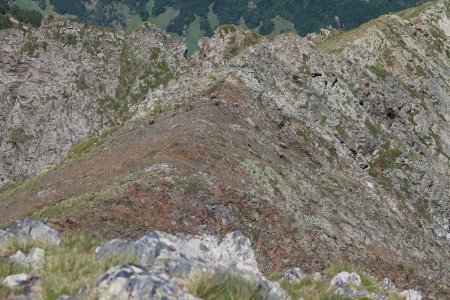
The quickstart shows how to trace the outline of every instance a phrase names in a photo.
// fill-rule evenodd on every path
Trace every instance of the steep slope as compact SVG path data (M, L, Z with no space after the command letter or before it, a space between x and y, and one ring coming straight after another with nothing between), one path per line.
M179 70L179 74L162 89L151 90L137 107L135 117L106 137L94 137L75 147L62 163L0 195L0 220L4 221L28 215L47 221L63 230L78 228L90 229L108 236L136 238L154 229L175 232L223 234L238 228L251 237L264 271L299 265L308 270L319 270L336 261L352 263L375 275L395 277L397 287L421 289L431 298L445 299L449 297L449 229L448 160L450 142L447 106L450 100L447 78L450 71L449 59L450 12L445 1L438 1L398 15L384 16L351 32L343 33L325 31L302 39L290 33L268 40L234 26L221 27L211 39L202 40L200 52Z
M37 174L60 159L71 147L94 134L99 134L103 128L110 127L133 114L134 107L146 98L148 91L163 85L173 78L183 60L184 46L170 40L166 34L148 25L129 35L122 32L97 28L76 23L66 18L59 18L55 20L49 19L38 29L12 29L0 31L0 113L0 187Z

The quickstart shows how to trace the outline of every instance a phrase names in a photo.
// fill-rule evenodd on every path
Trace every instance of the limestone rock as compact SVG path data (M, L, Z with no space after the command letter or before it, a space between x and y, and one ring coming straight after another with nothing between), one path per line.
M381 287L385 288L386 289L395 290L395 286L393 280L390 278L384 278L381 282Z
M16 275L12 275L8 276L3 280L2 285L9 288L15 288L28 281L31 277L27 274L14 274Z
M44 22L40 28L25 30L13 29L0 31L0 64L0 151L2 155L0 162L0 187L35 175L61 160L73 146L94 135L100 134L102 130L114 126L120 114L133 115L137 104L146 99L147 92L170 80L184 60L183 54L186 46L171 39L161 30L149 24L145 24L128 36L124 31L111 31L96 27L83 25L65 17L56 17L53 21Z
M422 297L421 293L415 290L411 289L409 290L405 290L399 294L405 298L405 300L421 300L422 298Z
M0 244L12 238L29 238L31 239L49 243L55 245L60 245L61 240L57 231L41 222L37 221L28 218L26 219L14 222L5 232L3 236L4 237L0 236ZM38 255L39 255L39 250L36 250Z
M179 299L184 300L190 300L199 299L188 294L167 280L154 275L143 268L132 265L124 265L114 267L104 273L97 283L95 291L99 300L149 299L162 300L164 299L171 300Z
M352 262L380 262L377 271L382 276L408 276L426 294L440 293L437 298L450 298L446 289L424 290L448 284L450 229L449 223L450 87L447 77L450 72L450 18L447 0L438 0L411 11L383 16L353 31L342 34L332 31L321 39L284 34L268 39L255 36L241 28L218 29L214 37L201 41L200 50L188 63L182 56L182 46L151 26L128 35L120 31L108 32L83 26L72 21L57 20L31 32L14 29L0 32L0 62L0 179L4 183L31 176L60 161L73 148L62 167L52 168L37 178L0 195L0 219L5 221L13 215L19 218L33 209L48 209L48 204L61 203L86 194L108 191L108 200L98 199L95 204L73 212L83 223L83 227L123 237L138 237L155 228L149 217L167 231L225 235L231 227L241 229L258 241L260 260L264 269L306 264L298 253L317 258L307 266L316 270L345 256ZM202 264L195 257L177 258L179 242L149 238L154 241L120 242L147 265L165 265L160 257L168 256L171 274L190 274ZM170 178L199 177L206 184L191 193ZM114 124L121 125L106 139L100 130ZM163 83L154 80L154 66L161 66ZM77 43L67 43L68 34L76 34ZM141 68L153 55L159 57L156 62ZM124 192L116 186L131 186L133 193ZM163 165L171 166L163 172L153 168ZM396 268L399 263L408 267L403 273ZM146 155L151 147L158 155ZM149 117L154 117L156 122L149 127Z
M33 269L39 269L45 262L45 251L39 248L33 247L30 251L28 255L25 255L22 251L18 251L13 255L9 257L9 260L20 265L25 267L29 267Z
M290 283L296 283L300 281L305 275L301 269L297 267L295 268L290 269L285 273L284 278L285 280Z
M350 286L359 287L361 284L361 280L360 276L356 273L352 272L353 273L345 272L341 272L332 278L330 285L336 287Z
M136 241L114 240L106 243L103 247L96 250L96 256L100 258L112 255L135 255L140 265L154 272L159 272L161 278L185 281L189 278L207 272L221 272L232 269L237 270L247 279L259 283L267 299L285 299L285 294L278 284L266 280L259 270L249 239L243 236L241 232L235 232L228 234L221 240L211 236L199 236L173 235L162 232L154 232ZM136 269L130 267L133 272L142 273L144 269ZM124 282L124 278L118 281Z

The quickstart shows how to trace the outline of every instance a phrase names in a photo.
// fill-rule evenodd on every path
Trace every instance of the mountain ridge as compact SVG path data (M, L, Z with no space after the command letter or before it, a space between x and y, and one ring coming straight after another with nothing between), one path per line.
M252 239L263 270L267 272L287 266L299 265L308 270L322 269L334 261L349 262L378 275L394 274L400 287L417 288L425 291L430 298L443 298L447 296L449 239L447 180L449 147L447 102L450 88L444 77L448 74L449 6L444 0L402 14L384 16L350 33L327 30L301 38L291 33L269 39L235 26L222 26L213 37L200 41L200 51L187 61L183 56L185 45L174 43L174 56L160 59L176 62L171 79L155 87L150 86L142 101L135 103L135 116L131 120L111 118L118 126L112 131L97 135L74 148L61 164L22 184L0 194L0 221L30 214L64 230L79 228L94 230L106 236L134 238L152 230L223 235L231 230L240 229ZM123 87L132 94L143 82L125 81ZM16 47L18 52L26 40L20 39ZM146 43L136 43L136 51L140 50ZM32 140L21 141L21 148ZM82 99L75 93L74 100Z

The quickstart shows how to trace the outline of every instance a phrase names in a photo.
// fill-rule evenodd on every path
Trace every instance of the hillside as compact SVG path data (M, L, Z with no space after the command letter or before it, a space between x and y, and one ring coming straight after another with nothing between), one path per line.
M382 16L351 31L325 30L302 38L292 33L267 38L233 25L219 27L213 37L200 40L200 51L188 60L184 54L187 47L148 23L131 33L82 25L65 18L46 19L39 29L0 31L0 39L9 42L0 44L0 138L2 186L0 197L0 222L4 223L28 216L44 221L61 231L87 230L109 238L116 237L134 239L154 230L223 236L231 231L240 230L252 241L261 270L267 274L298 265L308 272L320 271L337 262L349 263L379 278L392 277L399 289L419 289L430 299L449 299L450 240L449 205L450 113L447 108L450 102L450 5L442 0L394 14Z
M74 16L81 22L95 25L132 30L137 28L144 21L148 21L178 37L185 37L191 54L195 49L197 41L204 36L212 36L213 32L219 25L232 24L244 26L263 35L274 35L287 31L295 31L302 36L329 26L346 29L351 29L383 14L402 10L424 2L423 0L397 0L393 1L381 0L362 1L346 0L319 0L313 1L281 0L228 0L224 1L208 0L193 0L189 1L179 0L86 0L12 0L10 5L17 5L22 8L38 11L45 15L56 13Z

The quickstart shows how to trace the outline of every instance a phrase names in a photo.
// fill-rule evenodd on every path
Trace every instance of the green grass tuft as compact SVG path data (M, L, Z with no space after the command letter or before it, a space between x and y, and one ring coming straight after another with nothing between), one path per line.
M80 157L88 153L94 149L102 143L104 139L105 139L110 135L116 131L117 131L118 127L114 126L101 132L99 136L93 136L86 140L74 146L71 150L68 156L69 159L75 159Z
M173 175L172 180L175 186L176 187L184 189L187 193L196 193L200 191L203 187L204 183L201 179L194 177L192 178L182 179L178 177L174 176Z
M380 79L384 80L386 77L390 75L390 73L381 67L379 66L373 65L369 67L369 70L374 74Z
M332 278L338 274L338 273L345 272L349 272L349 273L357 271L351 266L346 264L336 264L329 266L326 270L325 268L324 273L327 277Z
M426 199L419 198L413 205L416 210L417 213L429 223L433 223L434 219L429 209L429 201Z
M378 284L377 279L371 276L363 274L360 275L361 281L361 285L360 289L371 292L377 292L379 288Z
M55 247L53 245L43 241L39 241L24 237L24 238L13 239L3 244L0 248L0 257L7 257L14 254L19 250L27 254L33 247L37 247L42 249L46 251Z
M1 282L8 276L14 274L26 273L29 271L27 268L20 266L13 262L0 260L0 282ZM15 295L20 293L20 291L16 290L11 290L7 288L0 284L0 299L8 299L8 296L12 294Z
M430 1L415 7L406 10L400 11L402 12L396 13L402 18L408 20L418 17L418 16L432 6L435 2L436 1Z
M207 300L260 300L265 299L261 293L260 288L257 284L243 278L238 272L231 270L224 274L215 273L211 274L203 274L193 280L188 286L188 291L195 296Z
M367 128L374 137L377 137L381 134L382 130L377 123L373 123L368 119L366 119L365 122L365 124Z
M377 167L383 169L396 168L397 166L395 161L402 153L401 149L395 148L391 148L389 143L385 143L387 144L383 145L378 154L377 158L372 162L371 166L373 167Z
M75 295L84 284L92 288L99 276L113 266L125 263L136 263L135 257L118 256L101 259L96 259L94 252L97 247L103 245L104 241L88 233L82 232L77 233L69 233L62 236L62 244L58 247L54 246L30 239L20 239L16 241L12 241L2 248L0 256L4 258L14 253L18 250L28 253L32 247L38 247L44 249L46 253L46 260L43 266L38 272L41 282L41 287L43 299L56 299L62 295ZM10 275L30 271L4 260L0 259L0 281ZM0 298L5 298L17 292L3 288L0 291Z
M270 281L278 281L284 278L285 272L281 271L276 271L278 272L275 272L267 276L267 279Z

